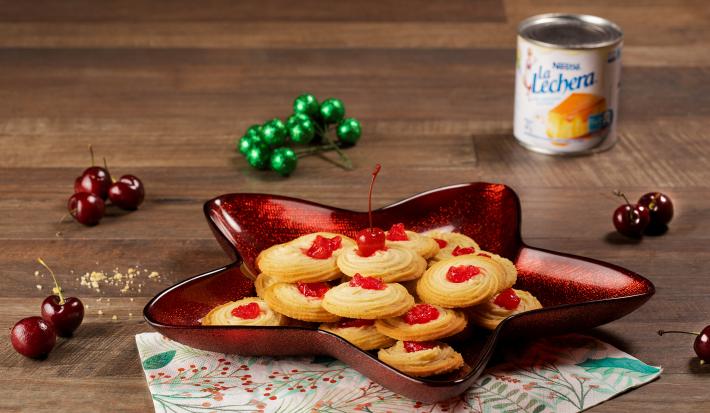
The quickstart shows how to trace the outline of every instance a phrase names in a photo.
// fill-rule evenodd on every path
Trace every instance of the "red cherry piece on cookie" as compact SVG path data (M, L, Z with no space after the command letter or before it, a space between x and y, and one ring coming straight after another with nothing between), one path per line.
M471 254L475 252L475 249L472 247L464 247L456 246L452 252L453 257L454 256L459 256L464 255Z
M232 315L238 318L245 319L256 319L261 313L260 307L257 302L253 302L248 304L238 306L231 311Z
M297 285L298 290L302 294L307 297L319 298L323 298L324 294L331 288L327 283L323 282L316 282L310 283L298 282Z
M349 283L349 286L354 287L360 287L364 289L373 290L383 290L387 287L381 278L375 277L365 277L359 274L355 274Z
M478 253L477 256L485 257L488 258L492 258L491 255L484 253Z
M431 321L436 320L440 314L437 308L431 305L427 304L417 304L408 311L403 317L404 321L410 325L419 324L424 324Z
M480 274L481 272L480 268L472 265L462 265L458 266L453 266L449 268L446 275L446 279L451 282L456 283L461 283L467 281L472 278Z
M407 341L403 341L403 345L407 353L415 352L423 350L435 348L437 344L434 342L427 342Z
M405 241L409 240L409 239L405 231L404 223L398 223L391 226L387 234L386 239L390 241Z
M512 288L509 288L499 293L497 297L495 298L494 303L499 306L505 308L509 310L515 310L519 305L521 300Z
M363 327L370 326L374 325L375 320L359 319L346 319L338 322L337 327L340 328L346 328Z
M448 242L442 239L435 238L435 240L440 248L445 248L448 244Z
M320 235L317 235L308 250L305 251L305 254L310 257L316 259L326 259L330 258L335 250L341 248L342 239L339 235L332 238L327 238Z

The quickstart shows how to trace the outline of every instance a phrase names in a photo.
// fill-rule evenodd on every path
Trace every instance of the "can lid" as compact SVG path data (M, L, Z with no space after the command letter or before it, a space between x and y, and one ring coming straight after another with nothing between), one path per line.
M542 46L554 48L577 49L591 49L605 47L618 43L623 37L623 33L619 26L606 19L589 15L551 13L534 16L522 21L518 27L518 33L522 38Z

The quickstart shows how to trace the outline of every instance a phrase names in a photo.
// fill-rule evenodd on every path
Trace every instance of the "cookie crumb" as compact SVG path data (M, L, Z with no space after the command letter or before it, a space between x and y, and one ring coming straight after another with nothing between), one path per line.
M43 287L41 286L43 285L37 284L36 287L38 290L42 290Z
M103 310L99 309L97 312L98 315L103 315Z
M118 319L117 315L113 314L115 315L112 315L112 320L114 320L114 321Z

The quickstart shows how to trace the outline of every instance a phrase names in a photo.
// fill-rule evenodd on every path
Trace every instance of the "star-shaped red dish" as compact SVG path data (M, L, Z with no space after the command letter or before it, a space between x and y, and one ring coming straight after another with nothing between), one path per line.
M600 261L526 246L520 235L520 202L513 190L502 184L470 183L441 188L426 192L373 212L375 224L383 229L402 221L406 228L419 232L439 228L463 233L475 239L483 249L497 253L514 261L519 273L516 287L531 291L545 308L512 316L505 320L492 332L469 327L470 334L452 345L463 354L467 367L454 376L427 378L411 377L380 362L374 353L362 351L335 335L309 327L268 327L202 326L199 320L214 306L255 294L253 285L254 261L260 250L310 232L325 231L352 236L367 225L367 213L334 208L299 199L263 194L227 194L207 202L203 208L209 223L222 247L234 260L233 264L188 279L160 293L145 306L144 315L148 323L167 337L193 347L217 352L271 356L298 355L328 355L340 359L370 378L397 393L425 402L444 400L464 392L483 371L497 344L513 338L541 336L591 328L619 318L637 309L654 294L654 286L650 281L632 271Z

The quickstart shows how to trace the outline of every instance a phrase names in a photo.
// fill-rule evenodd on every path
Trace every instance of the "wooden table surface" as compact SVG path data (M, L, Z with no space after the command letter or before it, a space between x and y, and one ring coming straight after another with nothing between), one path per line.
M0 341L0 411L147 412L152 406L135 347L134 334L150 330L138 314L151 295L183 279L229 262L209 232L200 207L207 199L226 192L264 192L296 196L351 209L365 209L369 173L375 161L384 165L373 200L377 207L441 185L478 180L507 183L519 193L523 207L523 236L529 244L614 262L649 277L657 286L657 295L637 312L592 332L646 362L666 369L659 380L592 409L596 412L707 411L710 400L708 368L699 367L689 336L656 336L659 327L698 330L710 322L710 287L707 266L710 224L710 10L705 1L537 1L455 0L446 2L365 0L357 7L345 2L268 0L260 1L158 2L73 0L0 3L0 327L9 328L20 318L39 314L40 301L51 291L50 277L34 276L40 255L58 271L66 291L90 304L86 318L74 339L61 339L46 361L33 361L15 354L6 338ZM605 154L576 158L557 158L534 154L517 145L512 136L515 24L529 15L555 11L598 14L617 22L625 31L618 145ZM348 114L363 121L362 142L348 151L357 169L345 172L316 157L303 159L294 175L287 179L250 169L234 149L234 141L249 125L290 113L292 98L304 91L344 99ZM130 173L142 177L148 198L137 213L112 212L96 227L84 227L68 220L60 223L75 178L88 164L88 143L107 159L115 176ZM657 189L673 197L677 212L668 234L634 243L614 235L610 217L619 201L610 194L617 187L633 197ZM138 266L162 274L158 281L142 276L142 286L122 295L116 286L98 292L80 285L76 278L89 271Z

